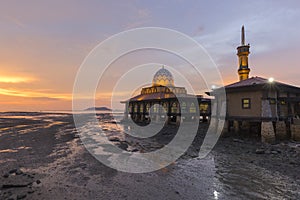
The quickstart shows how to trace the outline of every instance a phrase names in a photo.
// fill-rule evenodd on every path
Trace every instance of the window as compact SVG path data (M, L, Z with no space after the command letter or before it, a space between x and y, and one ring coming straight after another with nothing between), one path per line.
M196 113L196 108L194 104L195 103L191 103L190 108L190 113Z
M269 102L271 105L276 104L276 100L274 99L270 99Z
M245 109L250 109L251 107L251 102L250 98L246 98L242 99L242 108Z

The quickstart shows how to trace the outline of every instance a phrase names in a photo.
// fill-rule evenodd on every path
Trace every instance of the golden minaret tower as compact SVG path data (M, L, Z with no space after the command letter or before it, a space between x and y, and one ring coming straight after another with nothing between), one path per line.
M238 73L240 82L241 81L249 78L250 69L248 66L248 56L250 53L249 48L250 50L250 46L248 43L246 46L245 41L245 33L244 26L242 26L241 35L241 45L237 47L237 55L239 59L239 66Z

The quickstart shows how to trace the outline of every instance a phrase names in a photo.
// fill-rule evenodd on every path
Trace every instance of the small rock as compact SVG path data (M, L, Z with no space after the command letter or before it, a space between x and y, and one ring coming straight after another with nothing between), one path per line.
M9 173L10 174L11 174L15 173L19 170L15 168L15 169L10 170Z
M36 183L39 184L42 182L40 180L36 180Z
M256 149L255 153L258 154L264 154L265 152L265 150L263 149Z
M235 139L237 138L233 139L234 142L243 143L244 143L244 141L240 139Z
M117 137L109 137L108 140L112 142L119 142L121 140Z
M120 148L123 150L127 150L128 146L126 143L120 143L119 145L119 149Z
M19 194L21 195L17 195L17 200L26 198L27 195L25 194Z
M16 175L20 175L24 173L19 169L15 172Z
M290 161L289 164L294 165L297 163L293 161Z
M278 152L273 150L272 152L271 150L271 154L278 154Z
M177 191L175 191L176 194L181 194Z
M28 194L30 194L34 193L34 190L31 190L27 191Z

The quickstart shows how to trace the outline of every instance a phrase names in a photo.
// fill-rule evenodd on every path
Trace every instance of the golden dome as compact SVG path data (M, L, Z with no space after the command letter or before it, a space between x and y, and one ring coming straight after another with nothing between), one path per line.
M170 71L169 71L163 67L161 69L156 72L153 78L152 85L155 86L160 86L158 85L167 86L174 86L174 80L173 76Z

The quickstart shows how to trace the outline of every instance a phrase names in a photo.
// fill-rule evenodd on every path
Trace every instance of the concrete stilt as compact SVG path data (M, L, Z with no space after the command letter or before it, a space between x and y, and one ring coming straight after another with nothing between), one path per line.
M235 120L233 123L234 132L236 132L236 133L240 131L239 123L240 122Z
M262 142L267 143L273 143L275 140L275 134L273 124L272 122L262 122L261 129L261 134Z
M296 124L291 124L291 135L292 139L296 141L300 141L300 125Z
M284 121L277 121L276 124L276 138L280 139L281 140L286 139L287 137L287 130L286 125Z
M262 142L269 143L273 143L275 140L275 134L273 125L272 121L263 121L261 125L261 136ZM272 117L272 114L269 102L268 100L262 100L262 117Z

